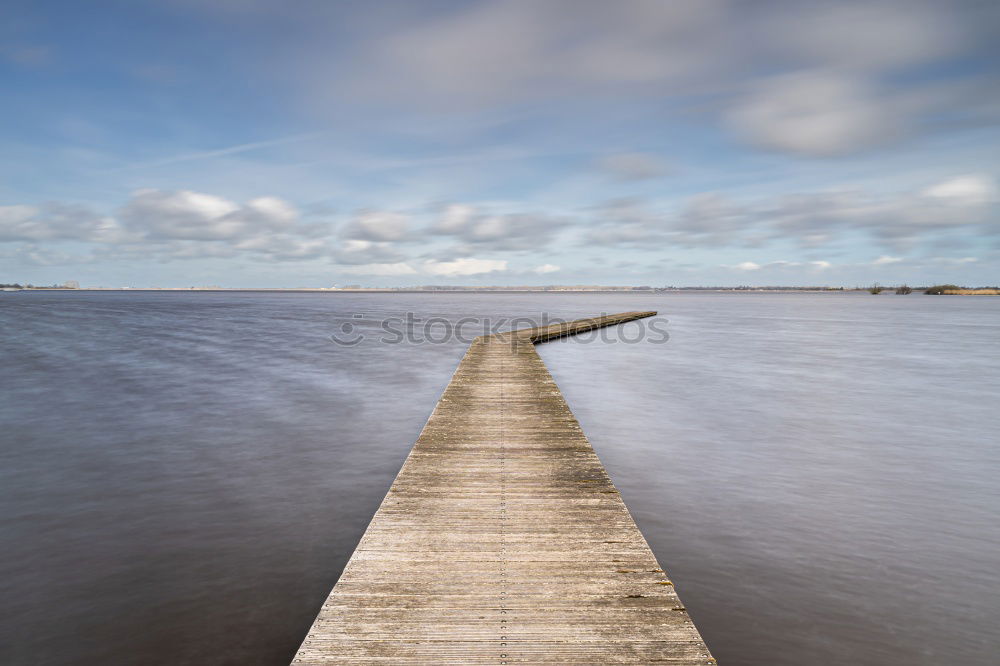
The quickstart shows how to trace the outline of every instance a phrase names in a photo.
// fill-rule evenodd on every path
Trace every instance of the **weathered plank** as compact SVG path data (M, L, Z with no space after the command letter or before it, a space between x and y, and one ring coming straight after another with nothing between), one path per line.
M534 348L535 343L656 314L652 312L629 312L478 338L470 347L294 659L292 664L631 664L642 663L707 664L713 659L553 380Z

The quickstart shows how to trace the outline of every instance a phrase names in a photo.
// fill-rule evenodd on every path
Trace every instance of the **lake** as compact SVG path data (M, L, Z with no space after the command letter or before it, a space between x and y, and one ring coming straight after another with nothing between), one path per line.
M19 292L1 294L0 485L0 664L287 664L465 352L468 338L511 317L578 317L631 310L656 310L669 341L634 322L600 336L546 343L538 349L714 654L723 666L814 664L890 665L995 664L1000 648L1000 298L853 293L582 293L578 294L162 292ZM447 338L445 324L465 318L466 339Z

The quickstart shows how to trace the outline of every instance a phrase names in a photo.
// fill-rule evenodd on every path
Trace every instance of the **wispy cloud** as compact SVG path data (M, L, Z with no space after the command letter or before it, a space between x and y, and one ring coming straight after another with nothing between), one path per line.
M1000 229L991 206L995 197L993 180L984 174L948 179L920 190L883 194L857 189L835 189L786 195L771 200L737 201L721 193L704 193L691 197L672 210L658 210L638 199L615 200L595 209L592 229L587 234L587 243L628 247L666 246L718 248L727 247L750 247L779 242L793 242L805 248L830 246L862 233L887 250L899 251L945 236L960 240L981 237L1000 237Z
M616 178L625 181L639 181L653 179L667 174L669 170L664 161L657 156L647 153L615 153L604 156L598 160L598 165L602 170Z
M195 161L206 160L286 145L311 141L328 136L330 132L312 132L284 137L276 139L238 144L217 149L192 152L144 162L138 162L107 170L104 172L109 173L159 167Z

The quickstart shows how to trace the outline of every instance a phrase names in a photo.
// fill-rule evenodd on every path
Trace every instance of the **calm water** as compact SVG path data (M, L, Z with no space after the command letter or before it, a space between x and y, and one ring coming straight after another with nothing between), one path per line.
M723 665L790 664L924 665L997 663L1000 652L1000 299L852 294L483 295L472 294L0 293L2 393L0 397L0 664L287 664L464 352L465 344L384 344L371 339L351 348L332 344L328 337L348 321L376 333L378 319L413 311L424 317L579 316L636 309L659 309L672 338L665 344L562 341L539 349L717 658Z

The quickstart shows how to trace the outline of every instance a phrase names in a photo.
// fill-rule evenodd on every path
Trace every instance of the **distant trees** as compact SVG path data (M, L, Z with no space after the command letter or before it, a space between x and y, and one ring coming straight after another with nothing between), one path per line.
M907 295L911 294L913 290L905 284L898 287L895 292L898 295Z
M996 287L981 287L969 288L948 284L946 285L938 285L931 287L925 291L926 294L937 295L1000 295L1000 288Z
M50 289L79 288L79 284L75 287L70 287L66 285L60 285L56 284L48 285L35 285L31 283L27 283L23 285L19 283L8 283L10 284L0 283L0 289Z
M869 293L873 295L878 295L885 289L876 283L868 289Z
M950 291L957 291L963 288L952 284L946 284L944 285L936 285L929 288L923 293L933 295L942 295Z

